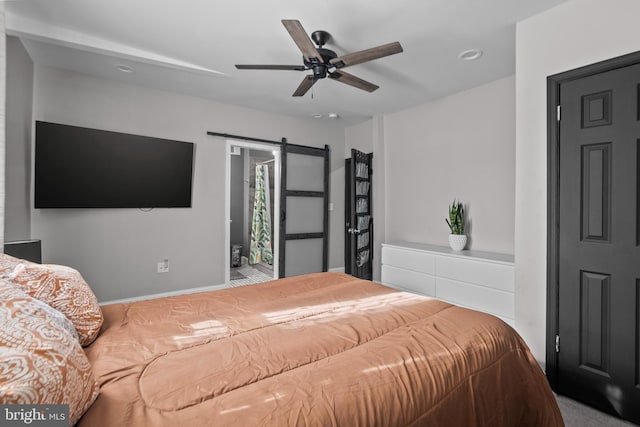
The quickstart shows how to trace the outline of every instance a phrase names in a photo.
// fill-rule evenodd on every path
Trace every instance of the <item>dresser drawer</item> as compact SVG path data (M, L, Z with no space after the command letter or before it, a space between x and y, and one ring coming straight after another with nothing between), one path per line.
M381 261L382 265L387 265L433 275L435 274L435 255L419 251L410 250L391 247L383 247L382 252Z
M436 262L436 275L439 277L476 284L509 292L514 292L515 288L515 275L513 266L504 264L478 261L470 259L463 259L454 257L438 256Z
M455 304L461 304L482 311L512 319L515 317L514 302L514 294L512 293L485 287L438 277L436 280L436 297Z
M418 272L394 267L387 265L382 265L381 274L381 279L382 283L395 287L414 292L430 296L435 296L435 279L433 276Z

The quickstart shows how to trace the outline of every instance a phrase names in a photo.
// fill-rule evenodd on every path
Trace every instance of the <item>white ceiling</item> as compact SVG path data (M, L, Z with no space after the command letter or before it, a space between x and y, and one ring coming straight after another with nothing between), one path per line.
M559 4L566 0L317 0L313 2L300 0L181 0L18 0L5 2L7 34L20 37L35 63L140 85L297 117L309 118L314 114L338 113L345 126L360 122L374 115L398 111L513 74L515 70L515 23ZM404 53L349 67L346 71L380 86L377 91L370 93L327 79L318 82L303 98L291 97L306 73L297 71L236 70L234 64L302 64L302 55L281 23L281 19L299 19L308 33L322 29L332 34L333 40L325 46L340 55L395 41L402 43ZM473 48L481 49L485 54L476 62L457 59L460 52ZM132 66L134 73L124 73L115 68L121 64Z

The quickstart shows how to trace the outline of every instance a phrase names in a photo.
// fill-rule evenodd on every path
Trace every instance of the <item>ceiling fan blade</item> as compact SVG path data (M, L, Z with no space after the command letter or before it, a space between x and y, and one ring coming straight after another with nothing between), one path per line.
M403 49L399 42L394 42L352 53L339 57L331 59L329 62L337 68L341 68L358 64L398 53L403 52Z
M312 87L317 80L318 79L314 79L313 75L307 75L300 84L296 90L293 94L294 97L297 97L305 95L308 90Z
M331 78L335 80L355 87L364 90L368 92L372 92L378 89L379 86L364 80L353 75L340 70L341 71L335 71L327 75Z
M305 71L306 67L299 65L241 65L237 64L234 66L238 69L255 70L288 70Z
M285 27L304 56L307 60L311 61L314 59L321 63L323 60L310 38L298 20L284 20L283 18L282 22Z

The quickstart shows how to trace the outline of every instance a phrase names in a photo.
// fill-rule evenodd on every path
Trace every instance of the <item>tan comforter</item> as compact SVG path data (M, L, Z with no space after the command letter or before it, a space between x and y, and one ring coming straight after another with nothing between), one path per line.
M319 273L239 288L103 307L105 322L99 338L86 350L101 388L101 395L80 421L79 426L387 426L562 426L560 413L542 371L517 333L496 317L457 307L437 300L401 292L339 273Z

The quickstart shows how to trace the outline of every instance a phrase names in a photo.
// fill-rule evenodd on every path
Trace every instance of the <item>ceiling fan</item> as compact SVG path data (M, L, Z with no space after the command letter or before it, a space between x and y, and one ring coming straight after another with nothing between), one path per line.
M268 70L289 70L302 71L311 70L312 74L306 75L292 96L302 96L319 80L327 77L369 92L375 91L379 86L348 73L342 71L343 68L399 53L403 51L402 47L398 41L341 56L339 56L333 51L322 47L332 38L329 33L321 30L313 32L310 38L298 20L282 20L283 24L303 55L303 65L235 65L237 69ZM319 47L314 46L314 42Z

